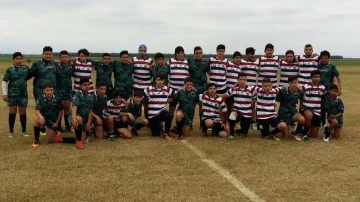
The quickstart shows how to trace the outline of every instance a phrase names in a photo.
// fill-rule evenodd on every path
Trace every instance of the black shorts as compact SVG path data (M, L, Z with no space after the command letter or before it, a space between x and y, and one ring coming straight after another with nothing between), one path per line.
M127 128L128 127L128 123L124 123L124 122L118 120L114 120L113 124L114 126L114 130L116 130L122 128Z
M261 132L261 136L266 137L264 136L269 136L270 134L270 126L274 128L279 124L279 120L278 117L271 117L273 118L263 119L257 119L258 124Z
M226 130L222 125L220 122L212 122L214 123L212 129L212 133L217 135L219 133L223 131L227 131ZM206 118L202 120L201 119L201 124L202 128L206 128L205 121L208 119Z
M308 110L312 112L313 116L311 121L311 125L315 127L320 127L321 125L321 116L317 115L310 110ZM304 117L304 111L309 109L301 109L300 111L300 115L301 113Z

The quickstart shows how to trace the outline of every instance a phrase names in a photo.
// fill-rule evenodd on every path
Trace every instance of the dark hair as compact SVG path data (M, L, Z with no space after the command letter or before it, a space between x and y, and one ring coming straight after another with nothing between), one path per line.
M159 58L163 58L164 60L164 55L161 53L159 52L155 54L155 57L154 55L155 60Z
M78 55L83 54L87 56L91 55L90 54L88 50L84 48L82 50L81 48L78 52Z
M43 89L49 88L53 88L53 87L52 83L46 83L43 85Z
M238 74L238 78L242 77L246 77L246 74L243 72L239 72Z
M294 80L298 79L298 76L296 75L294 76L290 76L288 77L288 81L289 83L294 81Z
M23 56L21 52L14 52L12 57L13 59L13 61L16 57L20 57L19 56L23 58Z
M138 90L135 90L134 93L134 97L143 97L143 92Z
M177 46L175 49L175 54L180 53L178 52L182 52L185 53L184 48L181 46Z
M328 90L330 90L334 89L338 90L338 85L334 84L332 84L330 85Z
M269 79L271 78L264 78L262 81L262 83L271 83L273 82Z
M81 78L79 83L81 84L79 85L83 85L85 83L90 83L89 79L85 78Z
M126 55L130 55L129 54L127 50L124 50L120 52L120 57L121 57L126 54Z
M202 51L202 48L200 46L196 46L195 48L194 46L194 54L195 52L195 51L200 50Z
M252 47L248 47L248 49L247 47L245 51L246 55L251 54L255 54L255 49Z
M268 49L274 49L274 48L273 44L269 43L267 45L266 43L265 50Z
M159 73L155 75L157 76L154 77L155 81L157 78L161 78L159 79L164 80L165 76Z
M186 77L184 80L184 84L191 82L192 83L193 82L191 77Z
M285 55L290 54L296 55L295 54L293 50L287 50L285 54Z
M113 96L113 98L115 98L119 96L122 98L123 98L123 94L119 91L114 91Z
M210 83L207 85L207 89L209 89L211 87L216 87L215 83Z
M96 88L101 88L99 87L107 86L105 82L97 82L96 84Z
M233 58L237 57L238 56L242 57L241 53L239 51L235 51L233 54Z
M312 49L312 45L311 44L307 44L306 43L305 48L307 48L311 47Z
M324 56L328 56L329 59L330 57L330 52L326 50L322 51L321 50L320 57L320 58Z
M319 70L315 70L311 72L311 78L315 75L321 75L321 72Z
M216 49L217 51L220 50L225 50L225 45L221 44L219 44Z
M104 53L103 52L102 57L110 57L110 54L108 53Z
M43 53L47 51L48 51L52 52L53 50L51 46L45 46L43 49Z
M60 50L59 56L64 55L69 55L67 50L62 50L61 52Z

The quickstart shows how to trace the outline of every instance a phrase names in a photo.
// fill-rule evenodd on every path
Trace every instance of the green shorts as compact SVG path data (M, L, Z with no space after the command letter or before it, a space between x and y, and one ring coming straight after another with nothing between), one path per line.
M27 96L23 97L19 97L18 96L14 97L8 97L8 105L9 107L14 106L16 106L27 107L28 103L28 98Z
M102 125L105 125L104 120L105 120L103 115L102 115L94 114L99 117L102 122ZM98 125L97 120L94 116L93 118L93 125L96 126Z
M338 121L338 125L335 127L339 128L342 128L343 124L343 117L337 117L336 120ZM328 114L327 119L330 124L331 118Z
M184 122L184 125L190 126L191 127L192 125L194 114L193 112L191 113L184 114L186 113L181 109L176 110L179 111L183 113L184 115L184 120L183 118Z
M293 117L299 112L297 111L296 110L291 112L285 111L283 111L279 110L279 116L278 118L280 122L284 122L288 125L290 125L290 126L294 124Z

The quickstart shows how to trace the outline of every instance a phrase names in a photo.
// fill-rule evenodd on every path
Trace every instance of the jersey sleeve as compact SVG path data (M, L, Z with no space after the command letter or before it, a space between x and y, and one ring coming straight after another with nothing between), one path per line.
M227 107L223 99L221 99L220 104L220 110L223 112L227 112Z
M277 102L281 102L283 95L283 90L280 90L278 94L276 96L276 100Z
M199 101L202 102L202 98L203 94L199 94Z
M224 94L227 95L229 97L233 96L233 89L231 88Z
M173 90L175 89L169 88L169 96L167 97L172 98L174 97L172 96L176 96L177 92L178 91Z
M333 74L336 78L337 77L340 75L338 70L337 69L335 65L333 67Z
M5 73L4 78L3 76L3 81L8 82L10 79L10 69L8 68Z
M144 103L148 103L150 96L148 90L148 88L147 88L145 89L144 90L144 94L143 92L144 98L143 99Z
M75 94L72 99L72 105L75 106L79 106L80 102L79 95L77 94Z
M337 108L338 112L339 113L344 113L344 105L341 99L339 99L338 110Z
M35 77L36 77L38 69L38 66L36 62L34 63L33 63L31 67L29 72L29 76L30 78Z
M35 110L41 110L42 109L42 105L40 100L38 100L40 99L36 100L35 106Z
M61 99L58 99L57 102L57 107L58 111L62 111L64 109L63 104Z

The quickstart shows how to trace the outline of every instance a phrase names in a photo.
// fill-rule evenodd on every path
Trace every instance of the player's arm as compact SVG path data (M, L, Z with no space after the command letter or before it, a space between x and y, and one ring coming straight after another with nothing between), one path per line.
M148 104L150 97L149 92L148 94L148 89L147 87L144 91L144 101L143 99L144 103L143 105L144 107L144 112L145 118L148 118Z
M38 66L37 63L33 63L30 69L29 70L28 78L30 79L34 77L37 77Z
M75 130L78 126L78 123L76 118L77 116L77 110L79 103L79 99L76 94L75 94L72 100L72 107L71 111L72 125Z
M62 118L64 110L63 105L61 101L59 101L57 105L58 105L58 114L57 119L55 123L56 123L58 126Z
M344 111L344 105L341 99L339 99L339 103L337 107L337 109L339 113L335 114L337 115L332 115L331 118L337 118L343 115Z
M171 87L169 90L169 96L167 102L170 103L174 101L174 99L175 101L177 96L177 92L175 92Z
M227 107L224 101L222 99L222 102L220 104L220 109L222 113L221 120L222 118L222 125L223 123L225 127L228 116Z
M7 88L8 82L10 79L10 73L8 69L7 69L5 74L3 78L2 85L2 89L3 99L6 103L8 100L8 90Z

